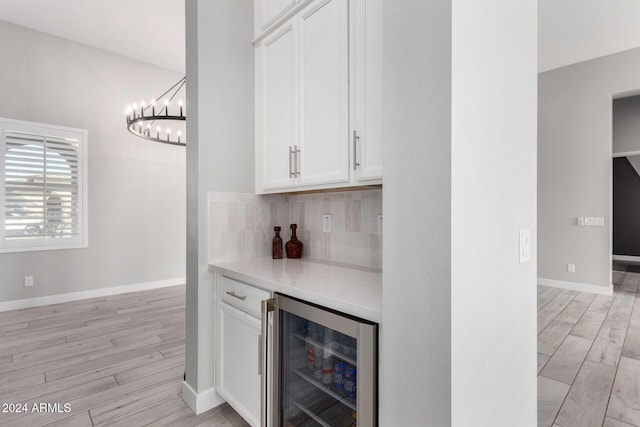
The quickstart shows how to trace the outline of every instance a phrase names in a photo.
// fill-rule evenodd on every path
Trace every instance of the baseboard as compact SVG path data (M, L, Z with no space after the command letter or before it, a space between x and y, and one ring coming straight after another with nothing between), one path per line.
M0 302L0 312L62 303L80 300L146 290L185 284L185 278L171 279L114 287L60 294L40 297Z
M225 401L216 391L214 387L200 393L196 393L190 385L183 380L182 387L182 398L189 408L197 415L214 408L225 402Z
M553 287L572 290L599 294L613 296L613 285L605 286L601 286L574 282L554 280L552 279L538 278L537 281L538 285Z
M612 255L612 260L617 261L631 262L636 263L640 263L640 256L636 256L618 255Z

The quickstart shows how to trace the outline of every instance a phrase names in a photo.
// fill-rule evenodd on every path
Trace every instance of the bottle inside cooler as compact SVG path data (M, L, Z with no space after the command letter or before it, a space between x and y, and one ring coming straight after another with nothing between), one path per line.
M287 427L310 426L336 426L349 427L357 425L357 410L356 405L357 379L356 339L319 324L285 312L282 356L286 370L283 374L282 393L282 413L283 425Z

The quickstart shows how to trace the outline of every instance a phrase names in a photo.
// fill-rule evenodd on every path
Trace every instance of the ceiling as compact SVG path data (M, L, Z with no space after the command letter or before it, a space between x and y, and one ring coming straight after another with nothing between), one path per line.
M567 65L626 50L640 46L640 0L538 0L539 10L539 72L545 71Z
M185 0L0 0L0 19L43 32L133 58L165 68L184 73L185 67Z
M184 30L184 0L0 0L0 19L133 58L169 69L184 72L185 67ZM539 68L540 72L587 60L640 46L640 0L539 0Z

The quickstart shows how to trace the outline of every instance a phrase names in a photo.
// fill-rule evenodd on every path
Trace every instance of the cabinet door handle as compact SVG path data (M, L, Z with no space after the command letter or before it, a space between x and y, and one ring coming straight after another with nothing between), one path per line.
M243 301L246 299L246 296L242 296L238 295L233 291L226 291L226 295L227 294L233 297L234 297Z
M295 170L294 175L298 176L300 175L299 160L300 149L299 149L296 144L294 147L295 165Z
M262 334L261 333L258 337L258 350L259 354L258 367L258 375L262 376L263 359L264 355L263 350L262 338Z
M357 142L358 142L360 138L357 134L357 130L353 130L353 168L355 171L359 165L360 167L360 163L357 162Z
M289 176L290 180L295 174L293 170L292 163L292 156L296 154L295 153L291 146L289 146Z

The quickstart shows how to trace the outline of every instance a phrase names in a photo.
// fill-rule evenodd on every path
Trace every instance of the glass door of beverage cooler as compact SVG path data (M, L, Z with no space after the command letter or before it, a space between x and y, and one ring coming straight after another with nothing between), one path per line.
M274 316L273 373L274 377L272 383L274 397L272 414L273 426L292 427L322 426L326 427L377 426L377 325L282 295L276 295Z

